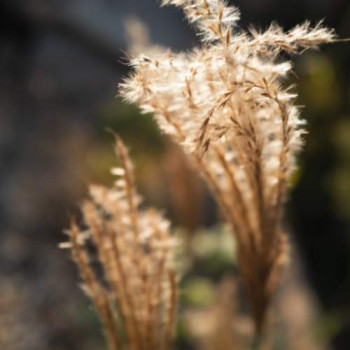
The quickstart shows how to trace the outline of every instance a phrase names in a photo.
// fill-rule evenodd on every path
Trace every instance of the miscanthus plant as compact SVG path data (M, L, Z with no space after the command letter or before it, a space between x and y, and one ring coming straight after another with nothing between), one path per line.
M165 350L169 348L174 326L177 300L177 278L173 265L172 249L175 243L169 234L169 222L163 218L161 214L154 209L140 208L141 198L136 192L132 167L128 152L121 139L116 138L116 151L121 166L111 170L118 178L111 189L100 186L90 186L90 199L83 202L81 208L83 216L83 225L79 226L74 220L68 232L70 241L61 246L71 249L74 260L78 267L83 283L83 289L92 301L103 326L110 350L128 349L133 350ZM104 274L97 273L96 262Z
M246 33L237 28L240 17L239 10L221 0L162 0L163 5L170 4L182 8L188 21L194 24L202 43L201 47L185 53L175 53L157 48L131 59L132 73L120 86L121 94L128 102L138 104L143 112L153 114L162 131L180 144L208 183L220 207L226 221L230 224L238 246L238 262L248 304L254 320L257 344L266 323L267 311L281 275L281 271L287 259L288 243L281 225L282 212L289 179L295 167L295 158L302 145L305 124L294 102L296 95L291 86L282 84L292 69L292 64L281 57L280 53L298 54L308 49L315 49L321 44L333 42L335 38L334 31L324 28L320 22L313 27L307 22L286 32L274 23L264 32L252 28Z
M237 28L240 17L239 9L219 0L162 0L163 5L171 4L183 9L187 18L197 29L203 45L185 53L173 53L169 50L145 46L145 53L131 59L133 73L120 85L121 95L129 102L138 104L143 112L153 114L162 131L182 146L191 161L208 183L225 219L231 226L238 248L238 263L247 301L255 324L254 348L259 348L267 322L268 310L288 255L288 243L281 225L283 205L288 187L288 180L295 167L295 158L302 145L305 124L295 103L296 93L284 83L292 68L291 63L282 58L281 53L296 54L336 40L334 31L324 28L320 22L314 28L307 22L286 32L274 23L264 33L252 28L246 33ZM177 298L177 279L172 262L173 240L169 234L169 224L157 211L140 206L141 199L136 193L131 163L125 145L117 137L116 150L121 166L113 171L119 177L112 189L91 186L89 199L82 204L83 225L72 222L69 232L70 242L64 246L70 247L84 283L84 289L93 302L102 322L111 349L150 350L169 349L174 324ZM95 260L104 273L102 277L95 271Z

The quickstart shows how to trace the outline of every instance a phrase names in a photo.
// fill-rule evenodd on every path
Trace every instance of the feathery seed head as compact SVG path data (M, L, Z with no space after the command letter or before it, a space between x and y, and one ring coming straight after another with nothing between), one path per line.
M176 242L169 236L169 223L155 209L140 209L141 197L136 193L131 162L126 148L120 138L116 138L116 150L121 166L111 171L118 178L113 188L109 189L99 186L90 186L90 199L84 202L81 208L86 229L80 228L74 221L69 232L72 253L84 283L84 291L92 300L102 322L112 350L117 350L125 341L130 350L162 349L170 342L174 325L177 294L177 282L172 260L172 250ZM107 286L95 272L91 264L93 258L89 249L92 244L97 250L97 259L103 270L102 279L107 282ZM119 312L120 322L115 317L115 311ZM122 333L126 333L126 339L120 339ZM117 301L117 310L113 307Z
M325 29L320 21L313 29L308 22L285 33L276 23L263 33L252 28L249 33L232 31L240 18L239 11L234 7L227 6L222 0L162 0L163 5L171 4L182 8L188 20L196 25L205 45L188 53L173 54L166 50L149 51L130 62L135 72L120 85L122 95L127 101L138 104L145 113L151 112L164 133L169 135L183 147L209 184L227 221L231 224L237 241L241 274L247 293L247 298L254 316L257 332L261 332L272 293L276 287L287 245L280 227L283 202L286 192L289 177L294 169L295 158L302 144L303 127L304 123L294 102L296 95L290 92L290 87L283 87L282 83L291 70L292 64L276 58L282 50L290 54L300 53L304 50L317 48L320 44L333 42L335 38L334 30Z

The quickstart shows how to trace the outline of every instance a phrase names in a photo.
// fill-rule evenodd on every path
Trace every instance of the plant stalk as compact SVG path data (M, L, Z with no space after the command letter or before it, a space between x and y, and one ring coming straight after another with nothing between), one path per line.
M257 333L254 337L252 344L252 348L250 349L255 350L260 350L263 343L263 336L259 333Z

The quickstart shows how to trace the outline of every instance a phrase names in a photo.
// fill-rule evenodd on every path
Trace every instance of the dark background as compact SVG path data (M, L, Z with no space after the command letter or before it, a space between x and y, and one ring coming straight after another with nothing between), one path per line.
M155 0L1 0L0 9L0 349L5 350L36 350L91 349L102 348L99 326L79 288L76 271L66 252L57 248L58 243L66 239L61 232L68 224L68 214L77 212L77 203L85 196L88 183L95 182L110 184L112 179L108 170L113 164L112 140L105 128L110 127L122 135L130 147L138 169L137 177L140 188L149 203L165 208L174 221L192 231L198 226L212 226L217 220L215 207L207 192L195 191L191 204L176 197L169 184L185 192L190 190L173 177L184 161L157 129L149 117L140 117L136 109L115 98L118 83L128 72L123 51L127 48L123 19L136 14L149 28L152 41L176 50L186 50L198 44L194 33L184 20L181 12L173 8L160 8ZM298 248L306 275L327 320L329 336L325 342L331 349L350 349L350 286L349 282L350 192L350 43L338 43L295 59L295 76L290 79L297 84L304 116L308 122L307 144L300 158L300 167L294 179L286 219L292 239ZM334 27L341 38L350 37L350 2L346 0L241 0L234 2L242 11L242 26L247 27L251 22L263 29L274 19L287 29L307 19L315 22L323 17L327 26ZM184 183L198 183L198 179L189 171L181 174Z

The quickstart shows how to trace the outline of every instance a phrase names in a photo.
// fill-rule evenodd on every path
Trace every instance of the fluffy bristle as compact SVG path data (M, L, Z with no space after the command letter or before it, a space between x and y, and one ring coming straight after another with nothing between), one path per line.
M131 62L135 72L121 86L121 94L127 101L138 104L145 113L151 112L164 133L169 135L182 146L209 184L227 221L231 224L237 241L240 268L248 299L255 321L257 334L262 331L267 309L278 281L287 250L287 243L281 228L282 209L289 178L295 168L295 158L303 143L304 123L294 102L296 95L281 84L291 70L291 63L276 59L281 50L293 55L335 40L334 31L324 28L320 22L313 29L308 22L285 33L279 26L273 25L264 33L253 29L248 33L234 31L240 16L236 7L227 6L222 0L163 0L163 5L171 4L183 8L187 19L196 26L205 44L189 53L174 54L166 50L154 52L150 50Z
M118 178L113 188L109 189L99 186L90 186L91 198L83 203L82 208L85 230L73 222L70 231L70 247L84 283L84 290L92 300L102 322L111 350L119 350L124 343L132 350L165 349L171 340L175 317L177 294L177 280L172 261L172 249L175 243L169 234L169 223L155 209L140 209L141 198L136 194L131 162L126 148L120 138L116 138L116 150L120 163L120 168L112 169ZM98 276L92 266L91 245L95 247L97 254L96 258L102 269L105 276ZM119 315L119 322L114 316L117 311ZM120 338L124 333L127 339Z

